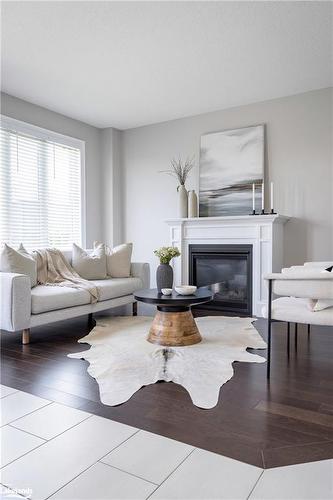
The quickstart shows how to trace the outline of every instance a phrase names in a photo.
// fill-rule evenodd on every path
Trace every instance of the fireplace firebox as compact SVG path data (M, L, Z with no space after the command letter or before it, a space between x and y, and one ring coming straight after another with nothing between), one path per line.
M252 245L240 244L235 245L217 244L197 244L193 245L189 245L189 283L201 287L206 287L214 292L214 301L198 306L202 309L208 309L226 313L232 315L252 315Z

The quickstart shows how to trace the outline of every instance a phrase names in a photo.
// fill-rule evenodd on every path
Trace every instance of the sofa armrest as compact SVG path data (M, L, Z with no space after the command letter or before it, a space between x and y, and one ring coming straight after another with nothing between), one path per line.
M287 280L304 280L302 281L310 280L331 281L333 282L333 277L332 273L327 272L323 272L313 269L302 269L304 270L289 271L285 271L281 273L272 273L264 275L264 279L269 280L278 280L282 281Z
M272 281L272 290L275 295L303 298L320 299L333 299L333 277L330 273L308 272L291 272L289 273L274 273L266 275L265 279Z
M150 267L148 263L131 263L131 276L134 277L140 278L142 282L143 288L149 288L150 286Z
M30 324L31 310L31 282L29 276L21 274L0 272L0 300L1 304L0 315L0 328L9 331L14 331L29 328Z

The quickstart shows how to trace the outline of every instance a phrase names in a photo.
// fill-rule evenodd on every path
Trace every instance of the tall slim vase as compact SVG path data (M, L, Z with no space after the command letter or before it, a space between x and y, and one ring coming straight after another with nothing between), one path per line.
M184 185L180 185L178 189L178 217L181 218L187 218L188 216L188 194L186 189Z
M188 194L188 217L190 218L194 218L198 217L198 201L197 196L194 190L190 190Z

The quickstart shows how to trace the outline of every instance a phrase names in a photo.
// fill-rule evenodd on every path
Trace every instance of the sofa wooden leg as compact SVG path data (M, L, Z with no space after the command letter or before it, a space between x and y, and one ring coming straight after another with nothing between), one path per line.
M290 322L288 322L287 325L287 353L289 359L290 356Z
M22 334L22 344L25 345L30 343L30 329L23 329Z
M295 343L295 352L297 352L298 342L298 325L299 324L295 323L295 339L294 337Z
M132 305L132 314L133 316L137 316L137 302L133 302Z
M307 326L308 340L310 338L311 326L309 323Z

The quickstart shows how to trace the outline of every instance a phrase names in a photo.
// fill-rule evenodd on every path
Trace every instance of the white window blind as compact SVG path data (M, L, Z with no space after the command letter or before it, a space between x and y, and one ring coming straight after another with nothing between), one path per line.
M13 120L2 119L0 130L1 137L0 148L0 240L16 247L22 242L28 249L48 247L69 248L73 242L82 245L82 141L78 141L75 148L75 140L61 136L57 134L39 129Z

